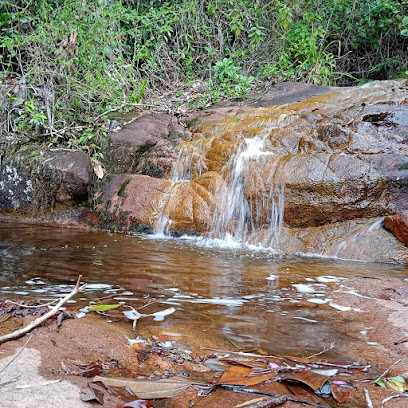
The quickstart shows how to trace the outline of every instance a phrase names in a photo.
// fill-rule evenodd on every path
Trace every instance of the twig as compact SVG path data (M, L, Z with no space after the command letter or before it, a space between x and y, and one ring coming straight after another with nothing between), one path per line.
M226 354L235 354L243 356L255 357L264 358L274 358L280 360L288 360L297 363L302 364L306 364L310 366L325 366L341 368L346 369L361 369L365 370L371 367L370 365L364 365L357 363L346 365L338 364L323 362L307 362L293 358L288 356L278 355L264 355L252 353L248 353L235 351L229 351L211 348L205 347L201 347L202 349L209 350Z
M403 393L403 394L392 395L392 396L385 398L382 402L380 406L380 408L384 408L385 407L385 403L391 400L391 399L403 397L408 397L408 394Z
M34 328L38 326L49 318L53 316L58 312L62 305L66 303L67 301L81 291L86 287L86 283L80 286L80 281L83 275L80 275L74 288L72 292L71 292L63 298L62 297L59 301L49 312L33 321L25 327L8 334L0 337L0 344L6 341L10 340L15 339L29 332Z
M18 306L24 308L37 308L49 306L54 304L58 301L56 300L43 304L36 305L32 306L26 305L11 301L12 300L7 300L7 302Z
M222 384L221 387L230 391L242 393L253 394L265 395L273 397L280 397L281 395L276 394L268 392L260 391L255 389L247 388L241 387L243 386L226 385ZM295 402L301 404L309 405L318 408L329 408L327 405L323 404L318 404L303 400L296 399L285 395L287 399L287 401Z
M368 391L367 389L364 389L364 392L367 405L367 408L374 408Z
M378 377L374 382L375 383L381 381L382 378L390 372L392 368L398 364L401 360L400 358L399 360L398 360L394 363Z
M328 348L324 347L324 349L320 352L312 355L308 357L307 358L307 359L311 359L312 358L320 355L326 353L324 352L330 351L334 348L335 344L335 342L332 342Z
M205 314L198 312L197 313L197 314L205 317L209 319L214 322L215 322L215 320Z
M11 361L6 364L0 371L1 374L8 366L9 366L14 362L23 351L31 339L32 338L32 334L31 334L22 347L19 351L11 360Z
M14 382L18 380L20 377L20 375L10 380L6 381L2 383L0 383L0 387L2 387L9 384Z

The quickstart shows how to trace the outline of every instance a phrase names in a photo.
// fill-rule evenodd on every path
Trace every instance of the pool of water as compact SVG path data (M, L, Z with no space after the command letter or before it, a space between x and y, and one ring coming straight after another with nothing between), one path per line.
M402 266L299 257L283 257L266 251L223 248L212 248L190 239L161 239L143 236L131 236L101 232L18 225L2 223L0 227L0 299L54 299L71 291L74 283L80 273L89 286L69 305L78 309L94 301L105 303L124 303L138 309L147 304L144 310L147 314L172 307L177 310L160 322L148 317L137 323L142 334L165 333L182 342L198 344L202 347L228 349L259 347L271 353L315 352L335 341L337 346L331 355L335 359L341 353L344 361L344 352L352 341L356 355L360 344L367 345L367 331L358 318L362 311L354 310L353 319L343 312L342 305L336 304L329 296L343 285L344 290L353 290L346 285L350 277L391 276L403 279L408 278L408 268Z

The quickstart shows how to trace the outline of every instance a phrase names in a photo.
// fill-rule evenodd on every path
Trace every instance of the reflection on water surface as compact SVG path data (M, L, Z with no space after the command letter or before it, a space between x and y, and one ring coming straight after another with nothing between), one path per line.
M160 323L148 317L138 327L143 332L158 330L180 337L187 342L193 337L206 347L217 346L230 349L234 346L252 347L256 346L272 352L291 352L300 348L309 351L318 351L335 340L337 352L351 342L367 344L367 330L359 322L359 310L355 310L355 319L345 318L342 312L349 309L332 301L329 294L343 284L343 290L354 290L346 286L349 277L383 276L408 277L408 268L399 266L338 261L314 258L280 257L267 252L210 248L196 245L190 240L157 239L87 231L26 226L3 223L0 227L0 298L52 299L70 291L79 273L89 285L77 302L78 308L97 298L105 298L104 302L124 302L136 308L153 301L152 305L145 309L149 313L172 306L177 311Z

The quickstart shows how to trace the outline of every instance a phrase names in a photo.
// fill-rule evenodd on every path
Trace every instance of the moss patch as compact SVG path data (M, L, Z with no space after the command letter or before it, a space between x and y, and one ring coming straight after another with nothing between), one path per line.
M130 180L129 178L128 180L127 180L121 184L121 186L118 191L117 194L119 197L123 197L126 187L129 184Z

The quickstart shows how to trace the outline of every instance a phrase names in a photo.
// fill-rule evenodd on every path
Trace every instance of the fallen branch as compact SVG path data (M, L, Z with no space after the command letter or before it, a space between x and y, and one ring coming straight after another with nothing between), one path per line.
M307 359L310 359L323 354L328 351L330 351L334 348L335 344L335 342L332 342L329 347L324 347L324 349L320 352L319 352L307 357Z
M82 276L80 275L72 292L71 292L63 298L61 298L57 304L47 313L33 321L25 327L8 334L0 337L0 344L6 341L15 339L20 337L28 333L33 329L41 324L48 319L56 314L59 310L67 301L80 292L86 287L86 283L81 286L80 287L80 283Z
M52 305L58 301L56 300L46 303L32 306L28 305L21 304L10 300L7 300L7 303L10 303L18 306L22 308L36 308L47 307L51 305Z
M398 395L393 395L384 399L381 404L380 407L380 408L384 408L386 403L387 402L395 398L408 397L408 395L406 394L400 394Z
M403 359L400 359L398 360L394 363L378 377L374 382L375 383L376 383L382 380L382 378L390 372L392 368L398 364Z

